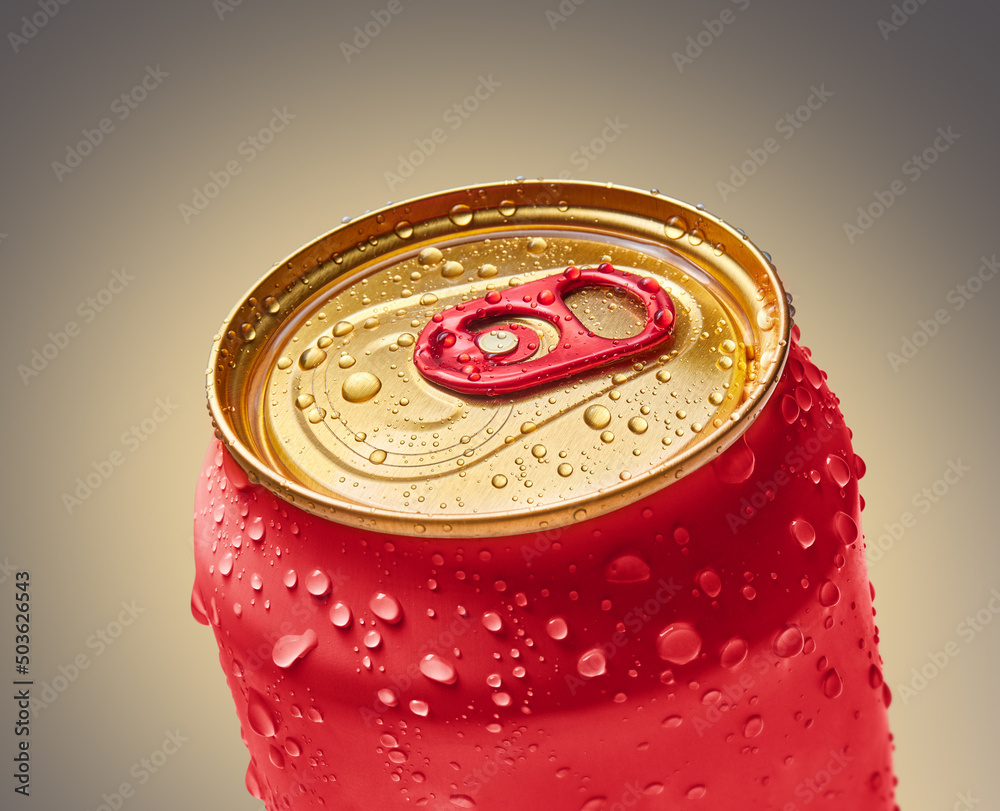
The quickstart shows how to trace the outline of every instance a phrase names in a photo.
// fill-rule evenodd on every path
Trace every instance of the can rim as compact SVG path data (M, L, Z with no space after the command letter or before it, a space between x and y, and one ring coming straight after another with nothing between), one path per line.
M206 375L207 403L217 438L221 440L253 484L260 484L277 496L310 513L349 526L417 537L481 537L517 534L560 527L585 517L603 514L645 497L698 469L732 445L750 425L771 396L786 362L792 320L787 297L769 255L756 246L744 233L704 209L655 192L612 183L539 179L534 181L504 181L458 187L389 204L348 220L297 249L258 279L231 310L214 339ZM768 332L777 355L724 426L711 433L712 443L697 443L671 458L665 466L647 471L607 491L582 495L547 507L525 509L499 520L496 515L463 514L460 519L376 508L317 491L276 472L246 430L253 411L240 391L246 377L231 372L253 355L254 321L273 316L280 322L284 308L271 309L269 291L302 282L308 287L309 272L320 271L337 252L330 249L350 231L367 232L375 225L392 233L388 215L403 209L464 200L474 191L491 200L503 191L509 195L512 187L540 191L546 196L553 190L560 201L574 192L588 199L610 194L646 202L648 206L683 213L705 233L724 233L743 259L738 264L750 276L744 265L749 259L758 275L775 290L775 324ZM641 215L667 223L646 210ZM358 237L350 237L345 244L358 242ZM296 312L293 305L285 315Z

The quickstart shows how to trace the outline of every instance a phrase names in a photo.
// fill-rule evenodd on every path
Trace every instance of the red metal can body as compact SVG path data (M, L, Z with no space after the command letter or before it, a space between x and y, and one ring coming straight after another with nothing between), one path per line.
M525 531L394 532L331 520L259 483L259 471L246 472L220 440L211 443L197 488L195 507L196 574L191 608L214 631L250 756L246 787L270 809L336 808L657 809L688 807L791 810L810 806L888 811L894 807L887 688L883 682L861 534L858 483L865 466L853 451L838 404L794 327L767 403L740 425L735 440L709 460L612 510L574 506L572 519ZM540 459L532 428L515 439ZM631 418L631 432L644 435L647 423Z

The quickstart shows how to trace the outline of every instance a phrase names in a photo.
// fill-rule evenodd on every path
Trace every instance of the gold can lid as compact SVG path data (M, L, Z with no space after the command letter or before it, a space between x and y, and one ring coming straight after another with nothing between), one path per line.
M230 314L213 345L206 386L217 434L254 481L309 512L349 525L404 535L483 537L529 532L608 512L659 490L714 458L741 435L770 395L785 362L790 323L786 298L769 259L744 234L703 210L660 195L615 185L541 180L471 186L391 205L347 222L273 267ZM445 325L470 330L456 345Z

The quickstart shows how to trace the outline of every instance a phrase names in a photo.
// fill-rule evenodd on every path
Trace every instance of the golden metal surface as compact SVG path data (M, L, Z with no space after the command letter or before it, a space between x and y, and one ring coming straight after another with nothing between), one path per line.
M556 526L608 511L655 491L710 460L736 439L763 405L783 367L790 323L784 294L768 260L740 233L703 211L655 194L610 185L538 181L475 186L397 204L349 222L275 266L232 313L214 344L208 376L209 405L219 434L252 478L308 511L348 524L401 534L466 537L505 535ZM601 262L658 280L675 302L674 337L653 349L546 386L498 397L457 394L426 381L412 363L415 343L431 316L460 302L562 271L569 265L589 267ZM585 327L602 336L625 337L641 331L646 315L641 304L606 287L575 291L566 301ZM542 336L542 353L559 335L547 321L517 318Z

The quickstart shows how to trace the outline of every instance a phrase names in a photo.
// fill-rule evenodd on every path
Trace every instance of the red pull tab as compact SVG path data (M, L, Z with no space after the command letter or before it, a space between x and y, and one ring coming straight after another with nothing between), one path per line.
M560 273L501 291L492 291L477 301L460 304L434 315L422 331L416 345L414 361L421 374L433 383L461 393L496 395L520 391L554 380L566 378L650 348L670 336L675 316L673 301L654 278L637 276L604 263L593 269L570 267ZM586 329L564 302L564 297L574 290L594 286L619 287L643 302L648 315L644 329L633 337L621 339L603 338ZM560 332L556 348L532 362L542 340L531 328L514 322L497 328L496 320L521 316L543 318ZM477 331L470 330L474 323L490 319L494 325Z

